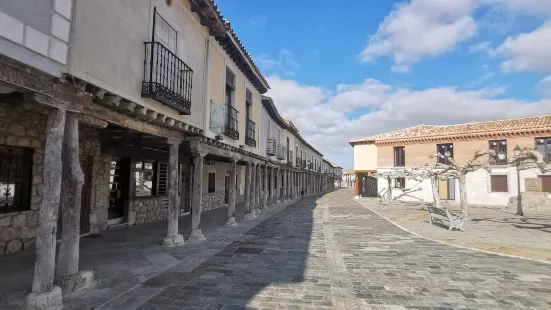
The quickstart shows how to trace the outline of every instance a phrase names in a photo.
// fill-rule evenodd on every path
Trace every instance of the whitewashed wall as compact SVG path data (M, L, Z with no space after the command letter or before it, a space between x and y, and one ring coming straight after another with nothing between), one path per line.
M509 198L518 195L517 184L517 172L515 167L493 167L491 173L482 169L468 174L466 180L467 197L470 204L499 206L503 206L507 205ZM406 180L406 189L420 189L401 198L402 201L420 201L433 202L432 189L430 180L425 180L422 182L411 180ZM491 192L491 184L490 175L508 175L508 192ZM536 169L520 171L521 185L520 183L521 192L525 191L524 178L534 178L542 174ZM378 178L378 191L380 192L387 187L387 181L382 178ZM454 202L459 203L459 185L457 179L455 182L455 198ZM393 188L393 197L396 197L403 193L399 188ZM392 170L392 168L380 168L377 172L384 172Z

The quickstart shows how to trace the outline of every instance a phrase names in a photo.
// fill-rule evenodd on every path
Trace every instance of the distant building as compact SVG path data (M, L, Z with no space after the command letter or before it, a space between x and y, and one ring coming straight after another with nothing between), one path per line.
M493 166L490 173L482 169L467 175L467 195L469 203L506 206L510 198L517 195L517 177L516 168L505 166L506 158L513 157L513 150L516 146L534 148L541 152L548 162L551 158L551 115L452 125L421 125L351 141L350 142L354 149L354 168L356 179L361 184L356 184L356 196L372 196L372 192L378 192L387 187L387 181L379 178L374 185L376 189L371 188L372 181L365 171L382 172L398 169L404 169L422 165L426 163L436 162L437 159L430 159L428 155L449 151L458 163L465 163L470 160L476 151L495 150L500 160ZM413 180L395 179L392 185L397 190L393 191L396 197L406 189L420 189L400 198L404 200L433 202L430 180L419 182ZM536 168L520 172L521 193L525 190L524 178L540 178L543 192L551 193L551 174L542 175ZM440 199L459 201L459 191L457 180L452 179L445 181L440 181L438 185Z

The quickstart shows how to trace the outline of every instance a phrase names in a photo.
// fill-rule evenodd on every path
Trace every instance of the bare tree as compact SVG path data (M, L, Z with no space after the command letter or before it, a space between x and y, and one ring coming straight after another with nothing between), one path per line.
M528 148L522 148L519 157L513 157L508 159L508 164L516 167L519 171L524 170L535 169L539 169L542 173L551 172L551 165L546 164L543 157L543 154L536 150ZM517 215L524 215L521 203L517 203ZM517 194L520 196L520 193Z
M426 177L425 171L418 170L398 169L400 170L395 170L383 172L372 174L370 176L378 178L384 178L387 182L387 186L386 191L379 192L380 200L384 204L391 204L393 200L401 199L401 197L406 196L413 192L421 190L420 189L410 188L406 188L402 189L402 193L396 197L393 198L392 181L394 179L400 178L418 180L416 181L422 182Z
M438 179L442 180L452 178L458 179L461 211L463 213L464 217L468 219L468 205L466 187L466 176L468 173L483 169L490 171L490 165L495 162L497 153L493 150L486 151L479 151L474 154L473 158L463 165L457 163L451 156L451 152L445 152L444 154L438 153L429 156L429 158L441 158L445 163L426 164L420 168L427 170L429 175L432 175L431 179L433 191L434 202L439 201L437 190L436 181ZM489 155L489 159L481 161L481 157L485 156Z

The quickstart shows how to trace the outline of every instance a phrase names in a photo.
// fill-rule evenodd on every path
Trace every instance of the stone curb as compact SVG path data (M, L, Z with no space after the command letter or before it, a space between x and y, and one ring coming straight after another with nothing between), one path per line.
M439 240L426 237L414 232L409 230L386 217L364 204L354 199L351 199L355 202L361 205L385 220L396 226L402 230L420 238L446 245L452 246L457 248L466 249L479 252L501 256L513 258L523 259L532 261L546 264L551 265L551 261L549 261L520 256L491 251L481 249L472 247L464 246L446 242Z

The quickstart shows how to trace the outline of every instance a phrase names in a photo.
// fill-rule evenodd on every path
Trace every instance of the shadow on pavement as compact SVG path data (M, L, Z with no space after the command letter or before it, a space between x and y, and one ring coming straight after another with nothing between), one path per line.
M137 309L246 309L247 307L270 308L270 301L281 301L286 292L292 297L292 290L285 285L304 281L304 277L311 239L317 236L312 236L313 222L313 212L316 206L316 197L310 197L296 203L261 223L247 233L238 241L232 243L190 272L181 272L177 266L143 283L137 290L151 290L157 288L163 289ZM260 294L268 286L279 293L277 297Z

